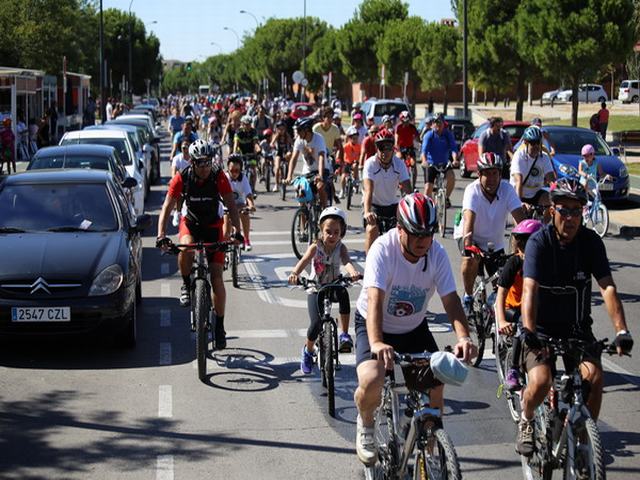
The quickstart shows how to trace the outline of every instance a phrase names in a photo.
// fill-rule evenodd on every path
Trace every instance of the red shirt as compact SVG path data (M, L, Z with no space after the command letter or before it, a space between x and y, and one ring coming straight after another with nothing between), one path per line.
M178 174L171 179L168 190L168 194L171 198L178 199L182 197L183 187L182 175ZM216 179L218 192L223 198L225 194L232 193L232 188L228 179L222 170L220 170L217 175ZM222 217L215 225L217 226L222 224L223 220ZM206 181L203 180L197 180L198 184L201 185Z
M363 149L365 153L364 158L365 160L376 154L375 137L371 136L372 135L367 135L364 140L362 144L362 149Z
M598 111L599 116L599 123L608 123L609 116L609 112L608 109L604 108L603 108Z
M344 146L344 159L345 163L349 164L353 164L353 163L358 161L360 156L361 148L361 144L354 144L347 142Z
M413 124L408 122L406 123L403 122L397 125L395 132L398 136L398 148L412 148L415 139L418 135L418 132L416 128Z

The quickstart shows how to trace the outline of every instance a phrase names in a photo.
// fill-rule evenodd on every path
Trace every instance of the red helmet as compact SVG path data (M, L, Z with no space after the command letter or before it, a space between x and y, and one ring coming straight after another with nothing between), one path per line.
M377 133L375 137L375 143L378 148L384 144L390 143L393 144L395 141L393 134L389 131L385 129L383 129Z
M399 203L397 209L397 221L400 226L410 234L422 236L431 235L436 231L438 227L436 206L430 198L420 193L416 192L403 197Z
M266 128L262 133L263 136L268 137L272 136L273 135L273 131L269 128Z
M477 162L477 167L479 172L493 168L501 170L503 167L503 161L500 155L496 154L493 152L484 152Z

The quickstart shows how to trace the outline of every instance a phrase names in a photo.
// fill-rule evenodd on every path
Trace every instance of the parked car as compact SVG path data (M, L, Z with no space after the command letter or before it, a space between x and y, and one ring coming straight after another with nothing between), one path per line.
M607 93L601 85L593 84L580 84L578 90L578 102L603 102L608 101ZM567 102L572 102L573 93L571 89L561 91L558 95L558 101Z
M459 158L461 175L464 177L470 177L472 173L477 171L478 149L478 143L480 135L489 127L489 122L485 122L474 131L472 137L463 144ZM504 121L503 128L509 133L513 146L518 142L526 129L531 125L527 122Z
M146 114L150 116L153 120L154 124L159 125L160 123L159 116L157 111L155 107L151 105L142 104L134 107L128 113L137 114Z
M296 120L300 118L307 117L313 115L315 111L315 106L311 103L303 102L293 103L292 110L290 117Z
M96 170L41 170L20 173L6 177L0 183L0 201L4 207L0 219L0 248L11 255L4 255L0 272L0 337L51 336L66 334L114 334L120 344L127 346L135 346L137 325L137 304L141 299L142 231L152 224L149 215L134 216L130 213L123 190L109 172Z
M640 82L637 80L625 80L621 82L619 89L618 99L624 103L636 103L640 97Z
M628 197L630 180L626 166L602 138L599 134L589 129L563 126L545 126L546 130L549 134L549 139L555 150L554 160L557 166L568 165L576 170L581 157L581 149L586 144L591 144L596 152L596 159L602 166L604 173L608 174L614 178L613 182L603 184L600 188L603 200L623 200ZM564 176L571 174L571 170L561 168L557 170L559 175Z
M472 122L468 119L451 116L445 116L445 121L452 131L457 142L461 145L472 136L475 128ZM422 134L426 121L426 117L418 124L418 131Z
M60 141L58 145L81 144L87 144L108 145L116 148L126 168L128 175L136 179L137 185L133 190L133 201L136 213L139 215L144 212L144 202L147 190L146 185L146 175L143 164L138 158L126 132L119 130L94 129L92 130L87 130L66 132Z
M543 93L541 98L540 101L540 106L543 106L545 104L551 104L557 101L559 93L565 90L566 89L562 86L554 90L548 91Z
M133 118L129 115L123 115L105 123L105 125L131 125L144 128L146 132L146 143L149 143L153 148L151 161L152 165L152 183L157 184L161 181L160 162L160 149L159 144L161 140L161 137L156 130L151 127L147 119L141 119Z
M407 111L411 112L410 106L400 99L393 100L372 98L362 103L361 110L365 117L366 122L373 122L378 125L381 123L381 120L384 115L389 115L393 117L397 120L401 111Z

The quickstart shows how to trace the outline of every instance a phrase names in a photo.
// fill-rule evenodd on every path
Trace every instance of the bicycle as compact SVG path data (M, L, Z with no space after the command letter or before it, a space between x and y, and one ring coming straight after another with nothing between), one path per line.
M608 209L602 201L600 191L601 187L606 183L605 178L596 182L593 178L589 177L587 181L588 189L591 198L583 209L583 221L584 225L593 230L602 238L606 235L609 225L609 216Z
M359 190L359 182L354 179L353 172L353 166L346 163L343 167L344 171L347 175L345 185L345 189L346 207L349 211L352 205L352 200L353 194Z
M444 383L459 384L443 381L446 379L431 367L431 357L445 352L427 353L409 353L401 354L394 352L395 362L402 369L405 385L396 381L395 371L388 372L385 378L381 404L377 411L375 428L378 457L378 464L365 467L365 478L369 480L396 480L410 478L422 480L437 479L460 480L461 476L459 463L453 443L443 427L441 418L442 412L437 408L431 408L429 393L431 389ZM406 405L400 405L402 395ZM413 464L409 465L412 455L414 459Z
M335 372L340 369L337 326L336 319L331 316L332 296L331 294L333 289L347 288L354 282L362 278L362 275L355 279L341 275L331 283L321 285L313 280L302 277L299 278L298 284L303 286L305 290L311 287L317 287L317 294L324 293L323 305L318 304L318 309L321 314L322 324L322 328L318 337L319 353L318 362L321 374L322 386L327 389L328 410L330 417L335 418Z
M284 202L286 199L286 195L287 185L285 181L283 181L287 178L288 170L288 160L286 155L280 157L279 167L280 171L279 180L280 178L280 186L281 198Z
M245 175L246 175L254 195L256 191L255 188L257 173L257 155L253 153L248 154L239 154L242 158L243 164L243 171Z
M262 175L265 185L266 192L271 192L271 178L273 167L273 153L264 153L263 151L262 156L263 159L262 164Z
M183 250L194 250L195 254L191 274L190 291L191 305L190 309L191 325L191 330L196 332L196 351L198 378L204 382L206 378L206 359L208 351L208 330L214 335L215 329L215 315L211 293L210 274L207 253L226 249L235 242L222 241L209 243L199 242L188 244L169 244L169 253L176 254Z
M437 217L439 229L442 238L444 238L446 233L447 208L446 185L446 171L451 166L450 162L443 166L439 165L433 165L438 173L435 179L434 190L434 200L437 207Z
M401 157L407 167L409 174L411 178L411 188L412 190L416 188L417 180L417 165L415 153L415 149L412 147L401 147L400 150Z
M307 248L317 239L319 232L318 220L320 216L322 209L317 195L313 195L310 200L301 201L301 203L294 215L291 230L291 238L292 246L295 256L300 260ZM312 180L318 174L315 172L301 176L308 180Z
M566 371L562 374L554 371L554 381L550 390L543 403L535 409L534 420L535 424L534 451L531 457L521 457L524 478L528 480L551 480L554 469L563 469L564 479L581 479L604 480L606 476L602 443L596 422L592 419L586 404L586 397L579 368L587 349L595 347L603 353L612 354L617 352L614 344L607 344L607 338L593 343L577 339L557 339L546 337L544 342L548 347L553 358L561 357L565 358Z

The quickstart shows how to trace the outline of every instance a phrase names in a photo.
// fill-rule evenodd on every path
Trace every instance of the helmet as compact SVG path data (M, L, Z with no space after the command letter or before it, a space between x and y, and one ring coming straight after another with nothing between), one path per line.
M542 138L542 132L540 128L536 126L529 126L525 131L522 137L523 140L529 143L537 143L541 142Z
M381 119L381 123L383 123L383 124L387 122L392 121L392 118L388 115L383 115Z
M486 152L478 159L477 164L478 171L480 172L484 170L493 169L493 168L502 170L503 165L503 161L500 155L496 154L492 152Z
M357 128L354 126L350 126L346 131L345 133L347 137L348 137L359 134Z
M6 127L10 126L11 124L11 117L6 117L2 120L2 124Z
M531 125L534 126L540 127L542 126L542 122L541 118L537 117L536 117L531 120Z
M265 137L271 137L273 134L273 132L269 127L262 132L262 135Z
M429 124L434 122L435 121L435 117L432 115L428 115L425 119L425 124Z
M591 154L595 155L595 151L594 147L590 144L587 144L583 146L581 150L581 154L582 156L591 155Z
M432 235L438 227L436 206L430 198L418 192L404 196L400 201L397 208L397 223L404 229L411 234L418 235Z
M193 159L208 158L212 158L214 154L214 151L210 144L202 139L196 139L189 147L189 154Z
M392 144L396 141L395 140L392 133L385 129L382 129L384 130L378 132L375 137L375 143L377 147L382 145L383 144L388 143Z
M334 206L331 206L324 209L321 213L318 222L319 226L325 219L332 218L339 220L341 224L341 235L343 238L346 233L347 225L347 220L346 213L342 210Z
M325 99L322 100L321 105L324 107L329 106L329 100L325 98Z
M334 120L339 119L341 119L341 113L335 112L334 112L332 117Z
M561 198L568 198L578 200L583 206L588 202L587 194L583 186L577 179L569 177L564 177L551 184L550 192L550 196L553 203L554 203Z
M402 111L399 115L399 119L404 122L404 121L408 121L410 119L410 115L408 111L404 110L406 111Z
M359 108L361 108L361 102L355 102L353 105L353 107L354 109Z
M228 157L227 164L234 162L242 164L242 160L243 158L241 154L235 153L231 153Z
M446 123L445 120L444 114L440 113L439 113L434 116L434 122L445 123Z
M362 114L360 112L353 114L353 120L362 120L363 118Z
M278 120L275 125L277 127L275 128L286 127L286 123L282 120Z
M512 230L511 235L518 235L527 236L531 235L542 228L543 224L539 220L529 219L525 219L515 226Z
M314 123L314 119L307 117L303 117L296 120L295 125L297 131L306 130L307 130L311 131Z
M241 124L251 124L252 122L252 117L248 115L245 115L241 117Z

